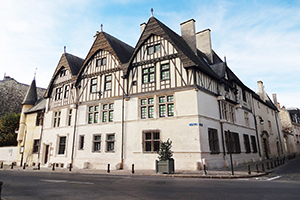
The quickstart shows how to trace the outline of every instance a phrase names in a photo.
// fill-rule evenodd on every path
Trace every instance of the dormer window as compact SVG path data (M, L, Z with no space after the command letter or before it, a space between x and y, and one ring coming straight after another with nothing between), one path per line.
M69 72L65 69L61 71L59 75L61 77L66 76L68 73Z
M147 54L150 55L155 53L160 52L161 47L160 44L155 44L157 45L152 45L147 47Z
M98 59L97 58L96 65L97 67L100 66L106 65L106 59L107 59L105 56L104 58Z

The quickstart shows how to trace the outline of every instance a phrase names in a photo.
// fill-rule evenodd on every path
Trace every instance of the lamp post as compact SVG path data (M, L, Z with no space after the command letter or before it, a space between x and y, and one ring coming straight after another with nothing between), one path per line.
M25 150L26 135L27 131L27 124L23 122L19 123L22 124L26 125L25 126L25 132L24 136L23 145L21 147L20 151L22 155L21 154L21 159L20 166L22 167L23 162L23 158Z
M228 130L229 140L229 151L230 157L231 167L232 175L234 175L233 163L232 158L232 141L231 134L230 130Z

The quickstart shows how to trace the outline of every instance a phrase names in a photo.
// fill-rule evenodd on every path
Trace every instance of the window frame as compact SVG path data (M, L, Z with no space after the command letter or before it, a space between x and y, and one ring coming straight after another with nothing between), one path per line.
M79 135L79 139L78 150L84 150L85 138L84 140L85 136L86 135Z
M59 137L58 146L58 150L57 154L60 155L65 155L66 152L67 138L66 136L57 136ZM66 141L62 141L63 137L65 140Z
M67 99L69 96L70 86L69 85L65 85L64 90L65 88L64 93L64 99Z
M61 111L54 111L53 122L53 128L57 128L60 127L60 121L61 115Z
M143 119L149 119L154 118L154 97L147 97L139 99L140 105L140 118ZM144 101L145 103L142 102Z
M114 121L114 103L108 103L110 102L102 104L102 120L101 120L103 123L112 122Z
M99 112L100 112L99 108L100 108L98 104L94 105L92 105L88 106L88 124L95 124L99 123Z
M33 144L32 153L34 154L39 152L40 142L40 140L39 139L35 139L33 140Z
M104 90L107 91L111 90L112 88L112 75L111 74L109 75L105 75L104 80ZM109 81L107 78L109 78L110 77Z
M63 87L59 87L55 89L55 101L60 100L62 99Z
M170 95L158 96L158 109L159 117L171 117L175 116L174 101L174 95L172 94Z
M92 148L92 152L101 152L101 138L102 140L101 134L93 134ZM99 148L95 149L97 143L98 145L99 143ZM98 137L101 137L99 139L95 139Z
M150 67L146 67L142 68L142 84L154 83L155 81L155 67L153 66L148 66ZM145 77L147 77L147 79L145 82ZM153 75L153 79L151 78ZM153 70L153 71L150 70L154 69ZM148 71L145 71L146 70Z
M247 134L243 134L244 144L246 154L247 153L251 153L251 148L250 144L249 135Z
M160 147L161 135L160 130L144 130L142 131L143 149L143 153L156 153L158 152ZM151 138L149 139L147 139L146 134L151 134ZM155 135L156 133L159 137L160 138L156 138ZM149 142L150 144L150 150L147 150L149 146Z
M170 79L170 63L163 63L165 64L161 64L160 67L160 75L161 81L171 80ZM167 78L165 77L164 72L167 72L168 75ZM164 66L168 66L168 68L163 69Z
M218 135L218 131L217 129L209 128L208 129L208 135L209 147L212 155L213 154L218 154L220 153L220 149Z
M115 133L110 133L106 134L106 152L114 152L115 150ZM113 139L108 138L111 136L113 136ZM112 143L112 147L111 149L111 145Z
M90 92L93 93L97 93L97 85L98 81L97 78L92 78L90 82Z

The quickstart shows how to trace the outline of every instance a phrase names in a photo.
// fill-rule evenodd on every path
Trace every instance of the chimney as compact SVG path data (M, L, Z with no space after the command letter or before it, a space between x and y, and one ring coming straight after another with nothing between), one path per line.
M277 96L275 93L273 95L272 93L274 105L277 107L278 110L280 107L278 107Z
M143 33L144 30L146 26L146 25L145 21L144 23L140 24L141 29L141 33Z
M210 62L213 63L212 45L211 42L211 33L210 35L211 30L210 29L206 29L206 30L201 31L197 33L196 34L196 46L198 50L199 50L206 55Z
M261 81L257 81L258 87L258 91L260 98L264 101L265 101L264 94L264 89L263 82Z
M195 27L195 20L193 19L191 19L187 21L180 24L181 26L181 33L182 37L187 43L194 52L196 55L197 51L196 44Z

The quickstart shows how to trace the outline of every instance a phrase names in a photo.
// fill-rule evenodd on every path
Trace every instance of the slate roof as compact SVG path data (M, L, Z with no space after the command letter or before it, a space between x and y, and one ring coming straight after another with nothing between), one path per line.
M31 84L27 91L27 92L24 99L22 103L22 105L33 105L35 104L37 100L37 96L36 85L35 79L34 79Z
M134 58L140 48L149 37L154 34L162 37L172 44L177 50L184 67L195 67L202 71L203 72L217 79L219 78L204 60L202 57L198 57L181 36L180 36L161 22L159 20L152 16L148 21L144 30L136 46L132 56L129 62L127 73L129 73L129 71L131 67L130 65Z
M24 113L26 114L31 113L44 110L46 105L46 99L42 98L38 100L35 104L36 105L33 105L30 109L29 108L27 112Z
M68 53L65 53L66 58L70 68L70 70L73 76L76 76L78 73L84 62L84 59L78 57Z

